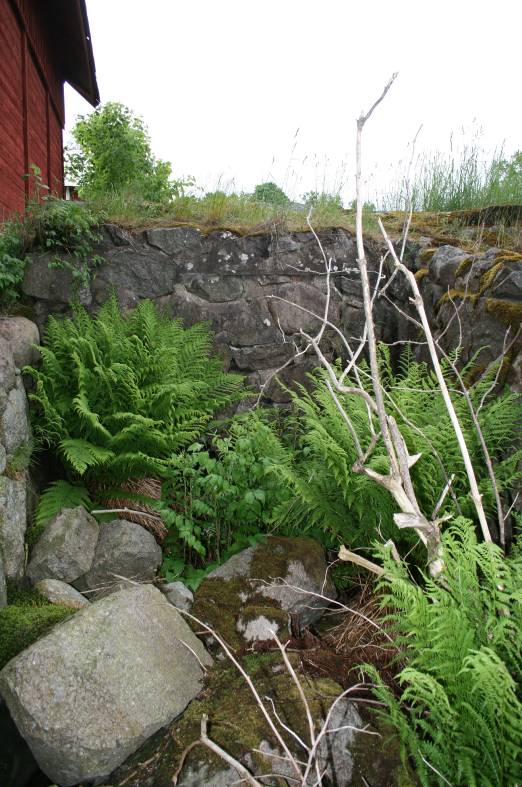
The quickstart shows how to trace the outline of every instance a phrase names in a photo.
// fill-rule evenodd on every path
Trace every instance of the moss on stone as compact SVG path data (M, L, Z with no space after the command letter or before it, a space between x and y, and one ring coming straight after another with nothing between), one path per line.
M196 618L212 627L233 648L241 647L246 643L238 629L238 618L241 617L240 625L244 626L262 616L278 624L280 632L288 628L289 614L281 609L279 601L263 595L261 583L257 583L257 592L253 587L253 581L288 577L290 564L297 562L302 564L307 574L317 587L321 587L324 579L322 568L324 564L323 548L319 543L307 538L270 537L266 542L258 544L254 549L247 576L217 577L208 577L203 580L195 595L195 600L191 612ZM193 628L198 631L198 626L194 623Z
M473 293L458 289L452 288L445 292L435 305L435 310L437 311L445 304L457 299L468 300L475 306L479 297L479 293Z
M511 262L522 262L522 254L503 250L496 256L495 261L500 262L506 263Z
M489 298L485 300L485 308L487 313L493 316L505 326L510 328L514 335L518 330L522 322L522 303L499 299Z
M7 459L5 474L13 480L21 480L29 466L33 449L33 444L30 440L20 444L11 455Z
M499 261L498 257L494 264L486 271L482 275L480 279L480 283L478 293L480 295L484 294L492 285L499 272L503 269L504 265L503 261Z
M437 247L428 247L419 252L418 258L422 263L427 264L432 258L437 250Z
M418 283L420 284L420 283L425 277L429 275L429 269L426 267L424 267L420 269L415 273L415 278Z
M186 748L200 737L201 719L205 713L209 718L208 735L219 745L234 757L239 759L249 752L266 770L268 762L253 751L264 740L277 745L269 728L244 679L234 666L227 661L215 667L208 676L206 685L200 696L190 704L182 716L152 742L146 745L112 776L110 783L114 787L124 784L128 787L137 787L147 783L159 787L171 787L173 775ZM283 669L280 654L272 653L246 655L242 665L250 675L259 695L271 697L282 720L304 739L308 738L308 727L302 704L296 687L288 673ZM301 679L314 720L321 722L333 700L342 692L341 686L328 679ZM195 770L208 778L214 773L228 767L224 761L205 747L198 745L189 753L184 768ZM286 743L295 751L295 742L286 734ZM297 670L298 664L297 654L289 654Z
M47 523L41 522L42 523L30 525L26 531L25 537L25 541L28 547L30 552L39 539L43 533L45 529Z
M0 610L0 669L12 658L50 630L53 625L71 615L71 609L60 605L51 604L39 594L31 590L21 590L8 586L8 605Z
M199 740L201 720L204 714L209 717L208 732L210 738L239 761L247 754L260 770L266 773L273 761L254 751L264 740L274 749L280 749L246 682L237 669L228 661L216 665L209 674L203 692L168 729L161 731L150 740L110 777L108 783L113 787L172 787L172 778L179 767L182 755L193 742ZM284 667L279 653L254 653L243 657L242 665L251 678L260 696L270 696L282 721L304 740L309 741L308 723L296 685ZM350 747L354 769L352 776L354 785L367 783L361 777L371 778L371 783L411 787L415 782L401 764L398 741L389 741L392 731L380 729L383 734L377 745L375 736L359 735ZM311 678L301 673L300 678L316 727L321 725L333 701L343 691L338 684L327 678ZM201 784L207 783L215 773L225 771L229 767L221 758L202 745L197 745L188 753L183 770L197 774ZM285 733L284 738L291 751L302 758L302 751L291 736ZM290 652L289 657L298 674L300 670L298 654ZM283 786L288 782L276 777L266 784ZM364 720L373 726L375 719L365 712Z
M455 278L463 276L471 267L475 259L474 255L469 255L462 260L459 264L456 270L455 274Z

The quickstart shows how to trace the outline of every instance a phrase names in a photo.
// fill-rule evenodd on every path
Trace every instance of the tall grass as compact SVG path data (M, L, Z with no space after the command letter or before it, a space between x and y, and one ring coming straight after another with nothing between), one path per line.
M452 151L449 155L438 152L420 156L416 162L410 187L413 210L436 212L480 208L491 205L514 204L522 204L522 152L518 152L507 160L501 150L487 158L484 151L478 143L474 142L463 147L461 151ZM406 183L403 179L387 192L383 193L377 201L382 210L399 210L404 209L406 195Z
M250 194L227 193L220 190L208 193L201 197L187 194L182 194L165 203L148 203L132 190L124 190L111 192L96 200L96 206L112 221L133 226L145 224L170 222L200 226L206 230L222 228L241 231L265 230L273 225L295 231L307 228L307 217L308 209L293 203L282 205L274 205L256 199ZM312 214L314 226L318 228L333 227L350 227L353 222L338 200L322 198L317 201Z

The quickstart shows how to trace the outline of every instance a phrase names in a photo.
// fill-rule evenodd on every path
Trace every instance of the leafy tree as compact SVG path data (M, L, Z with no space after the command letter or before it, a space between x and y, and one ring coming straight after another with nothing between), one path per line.
M257 185L254 190L254 199L260 202L281 206L289 204L290 200L289 199L282 189L273 182L266 182Z
M131 187L142 195L144 199L157 202L168 199L177 192L182 184L170 181L171 171L170 163L155 158L152 153L149 133L142 119L136 116L128 107L116 102L107 102L89 115L79 117L72 132L77 148L68 150L66 166L69 176L77 182L83 194L90 198Z

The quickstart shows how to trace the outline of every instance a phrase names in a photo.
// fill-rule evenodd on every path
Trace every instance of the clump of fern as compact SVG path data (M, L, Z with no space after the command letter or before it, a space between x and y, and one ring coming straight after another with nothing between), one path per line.
M152 302L144 301L133 311L123 313L113 296L100 310L96 317L90 316L82 306L74 306L72 318L62 319L50 318L41 355L41 367L25 369L35 380L35 389L30 397L35 405L33 409L33 428L37 440L57 452L71 480L87 486L93 482L118 486L129 479L146 477L163 478L167 473L171 457L197 439L218 411L241 397L242 381L239 375L223 373L221 360L212 350L212 336L206 325L198 324L185 329L180 321L161 314Z
M352 547L370 547L377 531L385 539L390 537L406 548L415 541L410 531L398 531L393 521L397 508L390 494L365 475L353 471L358 455L353 438L326 385L327 373L320 369L311 376L311 390L301 389L292 395L301 446L296 461L282 470L297 499L279 515L288 527L326 533ZM414 361L410 352L403 353L397 372L391 367L388 347L380 346L380 365L387 410L396 420L411 455L422 454L411 471L414 488L422 510L429 518L448 479L455 476L442 513L474 517L474 512L461 453L435 377L425 364ZM515 394L506 391L503 395L487 396L479 413L479 421L494 464L497 483L501 492L513 488L520 477L519 463L522 453L514 449L518 425L522 419L522 402ZM452 378L450 366L444 366L455 406L471 455L487 515L494 516L494 496L478 437L465 399ZM377 418L369 415L365 402L360 396L336 394L349 415L363 450L371 443L372 433L379 433ZM375 471L386 474L390 464L381 439L365 463ZM469 390L476 411L490 387L495 369ZM368 368L362 363L360 380L370 389Z
M505 558L500 549L492 543L478 543L473 524L459 517L443 535L445 570L438 582L426 577L422 586L413 583L403 563L398 565L383 546L379 550L386 572L380 583L382 607L389 611L387 618L395 630L394 644L402 649L402 668L396 677L398 692L394 693L385 685L373 667L365 667L376 686L375 693L386 709L383 714L399 735L404 757L411 757L422 785L440 784L491 787L518 784L522 771L522 705L517 691L522 669L522 556Z

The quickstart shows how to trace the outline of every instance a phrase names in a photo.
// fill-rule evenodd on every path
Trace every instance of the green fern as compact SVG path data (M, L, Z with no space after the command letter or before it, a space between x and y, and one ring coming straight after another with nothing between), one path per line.
M521 557L506 559L496 545L477 542L473 526L461 517L443 535L446 570L442 584L425 577L424 587L417 586L381 546L379 551L386 568L386 578L381 581L382 605L388 612L387 618L394 628L404 667L397 676L399 696L395 697L372 668L366 668L377 687L376 694L386 707L385 718L397 730L405 756L411 757L423 785L450 783L463 786L499 787L516 784L522 773L522 705L516 691L522 672L522 563Z
M327 373L319 371L310 376L312 387L308 393L303 387L293 395L296 429L301 436L296 460L290 465L279 470L295 493L295 500L279 511L279 519L289 528L297 531L318 529L355 548L369 547L378 531L385 539L392 537L401 546L408 548L416 542L410 531L398 531L393 522L397 507L390 494L364 475L355 473L352 468L357 456L354 442L325 383ZM471 517L475 515L462 456L435 377L423 363L415 362L409 352L403 353L397 374L392 370L388 348L380 347L380 364L387 409L396 419L411 455L421 453L421 458L412 469L412 480L422 510L429 517L449 476L453 474L452 494L447 497L442 513ZM521 452L515 450L517 426L522 419L521 398L508 392L501 395L488 396L478 416L494 464L497 483L501 491L513 489L521 476L520 467ZM447 363L443 367L471 455L487 514L494 520L495 502L481 447L464 397L456 388ZM360 396L338 394L347 411L363 448L369 445L371 437L367 408ZM384 474L390 468L382 440L377 443L367 465ZM494 368L487 377L469 391L476 410L491 384ZM370 390L369 369L363 364L361 371L363 384ZM373 428L378 431L378 423L373 418Z
M36 406L33 410L33 428L38 441L53 448L59 455L70 477L88 484L97 480L117 485L129 479L148 476L163 478L167 474L171 457L195 440L203 431L218 410L241 398L242 379L237 375L223 373L220 357L212 352L212 336L205 324L183 329L181 322L160 314L152 302L144 301L134 310L123 315L114 296L100 310L94 319L81 306L74 306L72 319L49 319L40 369L26 369L35 380L35 391L30 395Z
M89 494L86 488L82 486L74 486L63 480L58 480L51 484L40 497L35 516L35 526L39 528L44 525L52 518L58 514L62 508L73 508L81 506L90 511L92 504Z

